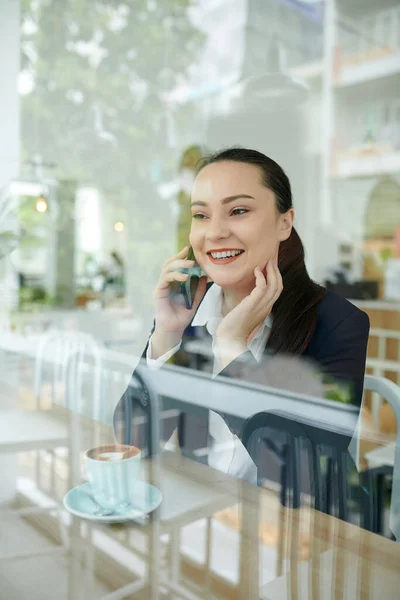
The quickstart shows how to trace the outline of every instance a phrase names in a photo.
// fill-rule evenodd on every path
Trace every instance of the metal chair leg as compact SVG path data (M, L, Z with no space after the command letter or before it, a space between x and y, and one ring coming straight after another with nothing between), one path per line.
M360 479L362 485L361 496L361 504L363 511L361 522L363 528L369 531L373 531L373 508L374 510L373 501L373 477L370 471L366 471L361 474Z

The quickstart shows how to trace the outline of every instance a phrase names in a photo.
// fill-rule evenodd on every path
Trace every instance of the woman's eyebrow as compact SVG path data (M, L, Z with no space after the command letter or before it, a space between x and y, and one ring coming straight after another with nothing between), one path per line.
M237 194L239 195L230 196L223 198L221 201L222 204L227 204L238 199L246 198L247 199L255 199L255 198L249 195L245 194ZM191 206L197 206L195 205L202 206L207 206L207 202L201 201L200 200L191 203Z

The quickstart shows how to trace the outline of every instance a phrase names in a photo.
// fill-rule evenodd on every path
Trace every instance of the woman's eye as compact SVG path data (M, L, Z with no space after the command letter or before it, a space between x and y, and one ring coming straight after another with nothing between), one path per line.
M233 209L231 214L237 215L244 214L248 212L248 210L240 208L235 208L237 209Z
M200 213L195 213L197 214L193 214L192 217L194 219L199 219L199 220L207 217L204 217L206 216Z

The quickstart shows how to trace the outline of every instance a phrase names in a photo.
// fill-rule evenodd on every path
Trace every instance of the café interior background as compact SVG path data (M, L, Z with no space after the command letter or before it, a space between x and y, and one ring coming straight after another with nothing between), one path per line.
M319 282L329 280L350 299L399 300L400 214L400 113L399 86L400 6L393 0L330 0L323 2L308 0L140 0L122 3L89 1L1 0L1 76L2 84L0 180L1 194L13 206L1 212L1 238L2 324L15 329L45 327L59 311L100 312L130 310L137 321L131 350L140 353L152 322L151 294L163 261L186 243L189 224L187 206L194 165L203 153L233 144L256 148L275 159L285 168L292 182L297 227L305 244L309 274ZM71 319L69 327L90 328L90 319ZM104 327L111 329L117 322L104 317Z
M258 149L275 159L288 172L292 185L297 228L304 242L310 276L346 297L368 313L371 323L366 372L400 385L400 8L396 0L7 0L0 0L0 468L0 559L0 596L50 598L100 598L99 590L85 597L85 584L97 583L105 594L127 583L122 567L126 549L143 552L140 523L132 530L103 527L101 535L83 519L65 535L64 495L86 476L79 462L87 448L113 439L113 412L147 340L153 320L152 292L164 260L186 245L190 222L189 199L195 164L204 153L235 144ZM264 581L275 583L279 555L282 567L281 507L275 478L255 489L243 500L240 480L226 481L232 494L221 508L222 475L193 462L166 492L162 510L170 509L176 525L175 505L198 501L215 537L204 552L205 530L197 512L189 505L192 523L182 509L183 556L205 556L209 568L236 584L239 579L247 599L257 561L252 537L244 532L243 560L238 558L238 513L232 505L242 502L243 516L252 516L251 493L263 495L265 514L252 532L263 543ZM380 538L374 534L365 561L356 543L332 563L353 600L344 565L362 585L360 597L398 597L398 554L388 516L400 514L386 486ZM111 377L108 361L103 370L88 368L89 384L71 407L64 360L53 349L51 334L55 345L83 340L95 357L100 347L106 361L118 352L117 388L98 385L98 374ZM382 448L363 447L365 454L390 450L393 471L397 420L391 406L376 394L365 401L377 434L386 436ZM293 562L309 559L312 545L307 512L301 527L300 549L292 553ZM341 394L332 392L319 403L340 416L353 414ZM339 526L332 549L365 535L363 530L350 527L343 535ZM83 578L77 575L75 557L89 550ZM105 410L99 417L91 391L102 390ZM175 558L165 580L175 585L178 571ZM49 404L59 418L53 429L46 420ZM47 442L62 427L65 435L48 450ZM179 531L169 538L179 556ZM61 564L54 538L69 559ZM111 553L92 559L95 546ZM189 380L188 407L197 387ZM12 512L16 506L26 513L19 521ZM170 472L165 467L162 482L168 488ZM205 382L204 374L192 371L190 377ZM318 544L326 542L325 520ZM157 571L151 571L153 586L158 587ZM43 340L48 342L47 355L40 354ZM202 570L198 597L204 598ZM12 410L22 422L9 421ZM194 472L206 478L193 483ZM125 598L123 591L106 598Z

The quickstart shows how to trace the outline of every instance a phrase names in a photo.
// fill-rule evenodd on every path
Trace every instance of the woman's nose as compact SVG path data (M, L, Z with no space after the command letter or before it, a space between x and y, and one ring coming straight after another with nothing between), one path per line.
M209 221L207 229L206 236L209 240L213 240L224 239L228 238L230 234L229 226L225 219L215 218Z

